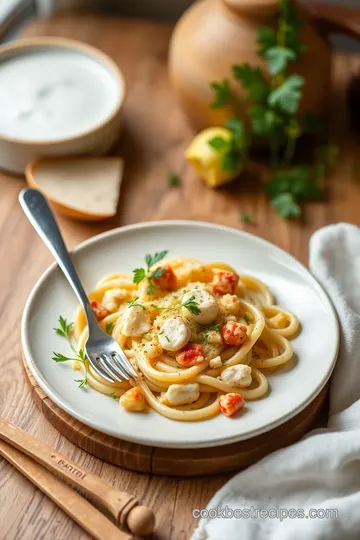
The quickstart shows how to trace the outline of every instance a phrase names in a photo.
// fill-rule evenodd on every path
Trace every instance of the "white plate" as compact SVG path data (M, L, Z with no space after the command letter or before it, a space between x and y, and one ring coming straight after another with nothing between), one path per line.
M248 411L239 417L231 418L220 415L210 420L194 423L186 423L169 420L152 410L149 414L128 413L114 400L91 389L78 389L74 380L77 374L66 364L56 364L51 360L53 351L69 353L67 342L53 331L60 314L72 321L77 304L76 298L58 267L54 264L38 281L27 302L22 321L22 344L27 364L42 390L62 409L85 424L115 437L147 445L178 448L207 447L232 443L261 434L283 423L304 409L324 387L333 369L338 351L339 333L336 315L329 299L318 283L302 265L281 249L255 236L228 228L209 224L183 221L147 223L117 229L90 239L73 251L73 259L86 289L91 290L99 279L107 273L128 272L142 264L145 254L169 248L171 256L193 257L205 261L223 261L231 265L240 273L253 274L270 286L279 305L285 307L297 315L302 325L302 332L293 342L297 360L270 377L271 391L266 398L248 403Z

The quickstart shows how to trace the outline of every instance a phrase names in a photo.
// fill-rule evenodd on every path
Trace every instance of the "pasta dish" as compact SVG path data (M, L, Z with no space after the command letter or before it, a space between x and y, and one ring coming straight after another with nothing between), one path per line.
M294 353L290 341L298 332L299 322L295 315L277 306L268 287L256 277L238 274L229 266L221 262L204 263L188 258L165 259L167 251L145 256L145 267L135 269L132 275L118 273L105 276L90 294L89 299L101 327L118 342L139 375L136 388L128 382L111 383L102 378L92 369L83 353L88 334L85 316L81 308L77 311L71 334L77 355L72 367L82 370L87 384L96 390L119 400L121 406L129 411L144 412L150 407L165 417L179 421L203 421L221 413L233 417L247 402L264 397L268 392L268 375L291 359Z

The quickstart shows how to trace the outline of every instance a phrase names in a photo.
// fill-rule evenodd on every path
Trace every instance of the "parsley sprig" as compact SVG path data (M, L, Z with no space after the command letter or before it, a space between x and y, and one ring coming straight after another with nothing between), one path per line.
M58 320L59 324L59 327L55 328L54 329L57 334L64 337L69 340L70 340L71 334L74 324L75 323L67 323L67 320L60 315Z
M240 118L235 117L226 122L225 125L230 132L230 138L225 138L220 136L216 136L208 140L208 143L212 148L221 153L221 163L222 169L234 172L241 169L247 158L249 142L249 135L246 131L243 123Z
M182 308L182 307L186 309L191 313L195 315L199 315L200 313L200 308L198 303L195 299L195 295L191 295L189 299L182 303L172 307L160 307L154 304L151 304L151 308L152 307L159 310L176 310Z
M142 304L136 301L139 300L139 297L135 297L129 301L128 304L128 308L135 306L139 307L144 310L146 310L146 307Z
M261 138L266 142L270 152L270 163L274 170L268 184L265 184L265 191L272 205L281 216L287 218L298 218L301 214L301 203L319 196L319 186L331 169L327 165L329 155L337 157L336 146L327 150L317 149L313 166L309 167L292 167L298 141L302 135L318 133L321 126L319 119L310 112L303 114L299 112L305 82L302 76L294 72L294 66L306 49L301 40L301 24L296 8L290 0L278 0L277 27L260 26L257 31L258 53L265 61L265 70L245 64L232 66L232 75L245 91L246 97L251 104L248 108L249 126L247 130L239 118L235 117L227 122L226 126L230 131L230 138L216 137L207 141L210 146L222 154L222 168L236 172L240 167L244 168L253 137ZM216 108L231 106L236 114L238 100L232 92L229 81L226 79L221 82L211 82L214 98L210 106ZM295 177L296 187L289 187Z
M150 295L155 291L155 285L153 281L154 278L158 278L162 276L165 270L162 268L158 268L153 271L150 268L163 259L167 254L169 250L165 250L160 252L157 252L153 255L146 255L145 258L146 268L138 268L133 270L133 283L137 284L141 283L145 278L148 281L147 294Z
M83 349L77 351L74 346L72 342L72 337L73 323L68 323L66 319L61 316L60 315L58 321L60 326L54 329L57 334L67 339L68 342L71 348L74 353L75 357L66 356L61 353L57 352L53 352L52 360L59 363L70 361L80 361L84 365L85 369L85 377L82 379L75 379L79 386L79 388L85 388L88 384L87 361L86 355Z
M112 334L112 329L113 331L114 324L113 322L109 322L108 324L107 322L105 329L106 333L110 335Z

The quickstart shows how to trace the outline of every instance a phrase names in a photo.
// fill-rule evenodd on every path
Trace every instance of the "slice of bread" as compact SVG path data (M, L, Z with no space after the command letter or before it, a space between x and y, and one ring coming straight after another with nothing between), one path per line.
M95 158L75 158L45 159L30 163L26 170L26 177L28 185L41 191L58 211L76 219L90 221L104 220L115 215L117 208L123 171L123 159L115 157Z

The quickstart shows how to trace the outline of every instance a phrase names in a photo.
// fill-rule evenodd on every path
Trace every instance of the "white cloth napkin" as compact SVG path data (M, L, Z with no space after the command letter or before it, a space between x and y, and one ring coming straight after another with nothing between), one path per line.
M194 540L360 540L360 228L347 224L338 224L325 227L314 234L310 243L310 269L331 297L338 314L341 330L341 342L338 360L332 379L330 391L330 409L328 427L314 430L298 443L274 453L234 477L209 502L207 509L229 508L234 510L247 508L262 509L304 509L305 516L310 509L324 509L319 515L324 515L325 509L336 509L338 517L292 518L279 519L268 517L253 519L237 518L205 518L200 520L193 536Z

